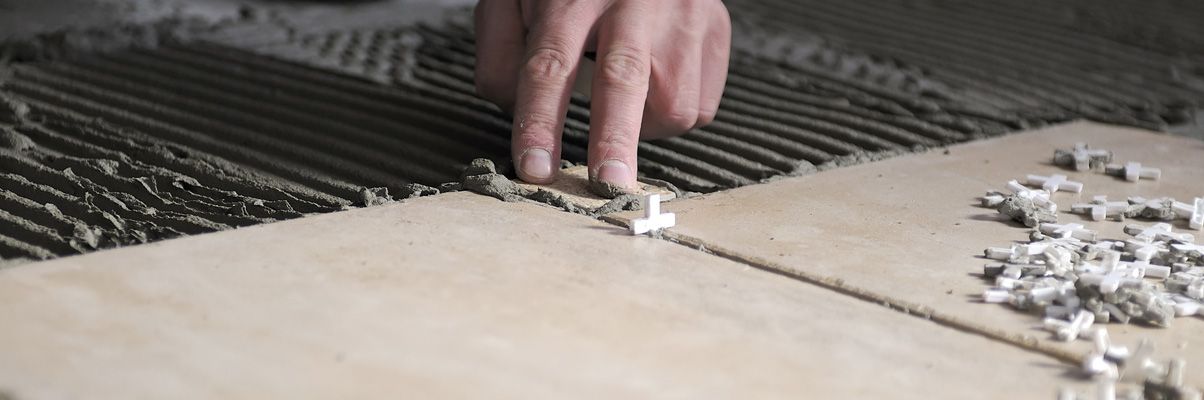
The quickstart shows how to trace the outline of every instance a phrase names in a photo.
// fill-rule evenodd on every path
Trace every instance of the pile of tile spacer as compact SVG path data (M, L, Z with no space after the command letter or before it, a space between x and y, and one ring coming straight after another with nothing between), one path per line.
M1005 247L991 247L984 250L984 257L996 261L983 267L983 276L994 281L995 287L984 291L983 300L989 303L1008 303L1018 309L1040 311L1046 318L1071 320L1079 313L1091 313L1094 322L1141 322L1157 326L1168 326L1173 318L1197 315L1204 297L1204 246L1196 244L1192 234L1174 232L1170 224L1161 223L1150 226L1128 225L1124 230L1133 237L1125 240L1099 240L1097 233L1077 224L1060 224L1044 223L1030 234L1029 241Z
M982 206L994 208L1033 229L1027 240L1004 247L986 248L983 256L994 261L983 266L983 276L993 281L995 286L984 291L982 299L987 303L1006 303L1018 309L1044 315L1043 326L1059 341L1093 340L1096 349L1083 361L1083 371L1100 380L1098 399L1115 399L1115 384L1120 378L1143 384L1143 391L1130 398L1178 398L1199 399L1200 392L1182 386L1182 360L1178 360L1165 367L1151 360L1152 346L1145 340L1135 352L1110 343L1106 329L1098 324L1136 322L1159 327L1169 326L1175 317L1199 316L1204 299L1204 246L1196 244L1194 234L1175 231L1170 223L1161 222L1148 226L1129 224L1123 230L1130 237L1109 241L1078 223L1057 224L1057 205L1050 196L1057 191L1082 192L1083 184L1061 175L1042 176L1028 175L1023 185L1015 179L1005 185L1010 193L992 191L982 198ZM1204 197L1187 204L1170 198L1147 199L1134 196L1123 202L1108 201L1107 196L1095 196L1090 203L1074 204L1069 212L1083 214L1094 220L1137 218L1160 221L1188 220L1186 226L1198 230L1204 227ZM1161 171L1132 162L1122 165L1110 164L1113 153L1079 144L1072 150L1057 150L1053 163L1080 171L1096 171L1120 176L1130 181L1161 178ZM1074 393L1064 392L1059 398L1078 398Z

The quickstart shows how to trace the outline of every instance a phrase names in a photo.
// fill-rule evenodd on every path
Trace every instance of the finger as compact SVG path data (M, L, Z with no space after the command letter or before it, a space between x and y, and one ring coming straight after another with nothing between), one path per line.
M700 87L699 116L694 128L698 128L713 122L720 104L728 73L730 55L731 35L731 24L730 17L724 5L720 2L715 2L716 10L711 14L711 22L708 29L707 39L703 40L703 48L700 63L702 70Z
M553 180L559 164L560 154L560 139L563 129L564 120L577 65L582 54L585 41L598 14L596 2L544 2L544 8L532 11L539 14L528 34L526 56L519 73L512 138L512 151L519 177L526 182L547 183Z
M703 67L699 62L702 58L706 21L702 12L693 10L700 2L676 7L678 15L668 18L676 20L663 35L657 35L657 48L652 59L650 84L640 139L655 139L679 135L691 129L697 122L699 109L701 76Z
M504 110L511 111L515 100L516 82L524 48L525 31L519 7L519 0L481 0L475 8L476 65L475 70L475 80L477 93L484 98L496 104Z
M593 82L588 157L591 179L626 189L634 188L636 184L636 154L645 101L648 95L651 64L651 38L647 31L648 22L647 2L625 2L612 8L600 19L597 33L598 41L597 63Z

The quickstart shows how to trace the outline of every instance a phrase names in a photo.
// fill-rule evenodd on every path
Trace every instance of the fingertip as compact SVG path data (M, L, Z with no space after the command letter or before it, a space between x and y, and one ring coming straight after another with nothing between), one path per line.
M516 171L521 180L531 183L548 183L554 180L555 174L557 170L556 165L556 160L554 160L550 151L540 148L530 148L525 150L515 162Z
M614 186L623 189L632 189L636 187L636 178L635 169L626 162L618 159L610 159L601 163L596 170L592 179L607 185Z

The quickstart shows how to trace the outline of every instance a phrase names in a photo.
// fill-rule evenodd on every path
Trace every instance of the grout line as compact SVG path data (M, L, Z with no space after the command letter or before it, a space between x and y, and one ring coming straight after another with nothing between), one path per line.
M905 314L930 321L942 326L1007 344L1028 351L1040 353L1054 358L1067 364L1078 365L1082 359L1082 355L1058 345L1041 340L1031 335L1016 334L971 323L925 306L878 294L846 283L843 279L824 276L795 269L764 259L706 243L701 239L667 230L662 233L661 239L673 243L755 268L760 270L818 286L840 294L880 305ZM601 221L623 227L628 227L624 220L611 216L602 216Z

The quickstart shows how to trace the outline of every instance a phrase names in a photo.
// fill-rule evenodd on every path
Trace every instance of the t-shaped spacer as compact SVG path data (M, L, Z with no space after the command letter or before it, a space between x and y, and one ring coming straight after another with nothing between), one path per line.
M1056 238L1073 238L1086 241L1093 242L1097 240L1097 232L1086 229L1083 225L1071 223L1065 224L1042 223L1039 227L1041 233L1052 236Z
M1028 184L1032 186L1038 186L1051 193L1058 191L1065 191L1077 193L1081 192L1083 188L1082 182L1069 181L1065 175L1056 174L1049 176L1031 175L1030 173L1026 178Z
M1195 198L1193 204L1189 204L1178 202L1173 202L1172 208L1176 214L1180 217L1188 220L1188 224L1191 229L1200 230L1204 229L1204 198Z
M1107 174L1122 177L1131 182L1135 182L1142 178L1147 179L1156 180L1160 178L1161 172L1160 168L1148 167L1144 167L1138 162L1128 162L1122 165L1120 164L1111 164L1107 166L1105 170Z
M637 235L647 233L651 233L666 228L673 227L676 221L674 213L660 213L660 194L649 194L645 197L644 206L645 213L643 218L636 218L631 221L630 229L631 235Z
M1132 239L1125 242L1125 250L1129 251L1137 261L1148 261L1152 259L1157 255L1168 251L1164 242L1151 239Z

